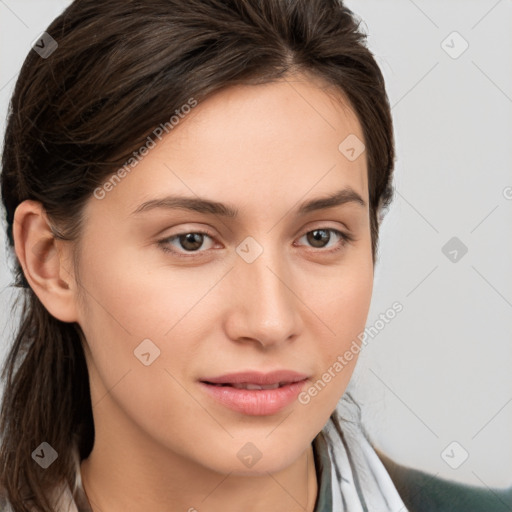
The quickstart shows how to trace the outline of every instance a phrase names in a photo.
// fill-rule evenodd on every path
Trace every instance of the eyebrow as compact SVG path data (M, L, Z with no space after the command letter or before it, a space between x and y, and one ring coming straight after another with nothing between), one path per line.
M230 205L215 201L199 197L175 196L167 196L162 198L154 199L145 202L138 206L131 214L134 215L160 208L167 209L183 209L201 213L218 215L230 218L236 218L238 215L238 209ZM317 198L301 203L296 210L297 215L302 216L313 211L322 210L350 203L357 204L366 209L366 203L360 195L351 188L347 187L327 196Z

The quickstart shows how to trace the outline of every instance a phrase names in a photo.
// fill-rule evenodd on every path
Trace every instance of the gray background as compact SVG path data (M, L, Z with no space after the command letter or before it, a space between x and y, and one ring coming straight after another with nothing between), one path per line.
M368 338L351 385L362 406L364 422L378 446L401 463L423 469L443 477L480 486L507 486L512 484L512 342L512 171L512 57L512 1L353 0L346 3L362 18L369 43L385 76L394 117L397 151L396 198L382 226L380 252L368 325L372 325L397 300L405 308L373 338ZM20 67L34 40L70 1L44 0L0 0L0 133L4 133L6 108ZM4 250L5 240L2 232L0 263L0 358L5 353L14 324L8 309L14 296L9 287L11 280ZM442 252L443 246L455 236L458 240Z

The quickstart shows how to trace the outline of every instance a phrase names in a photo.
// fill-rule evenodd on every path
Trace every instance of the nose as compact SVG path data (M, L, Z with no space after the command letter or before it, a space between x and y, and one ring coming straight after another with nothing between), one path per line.
M229 281L229 294L230 298L225 326L227 335L230 339L241 342L257 343L263 347L268 348L292 341L298 336L302 328L302 319L300 314L301 300L301 290L296 289L298 285L294 281L289 265L285 260L283 252L278 249L271 250L267 247L253 262L249 263L242 258L237 256Z

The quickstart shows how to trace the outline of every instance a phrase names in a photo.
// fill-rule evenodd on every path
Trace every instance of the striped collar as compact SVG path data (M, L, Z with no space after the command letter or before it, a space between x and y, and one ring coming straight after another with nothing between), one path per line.
M314 440L313 445L317 467L318 494L315 512L363 512L374 511L385 512L408 511L388 472L379 457L358 419L354 421L338 409L330 418L322 430Z

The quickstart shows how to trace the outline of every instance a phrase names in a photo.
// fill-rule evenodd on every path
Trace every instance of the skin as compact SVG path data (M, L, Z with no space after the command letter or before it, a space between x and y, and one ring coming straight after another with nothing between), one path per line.
M84 334L96 436L92 454L80 464L84 486L94 511L281 511L313 511L318 488L311 442L325 424L347 386L357 360L357 355L307 405L296 401L275 415L249 416L231 410L207 397L197 379L236 371L290 369L307 374L313 385L364 329L371 300L373 281L366 158L349 161L337 148L350 133L364 140L359 121L340 95L311 77L300 76L263 85L239 85L225 89L199 104L102 200L91 197L86 206L78 268L72 265L73 243L53 240L47 218L39 203L25 200L15 212L15 251L31 286L50 313L64 322L78 322ZM141 203L173 193L225 202L240 210L237 219L183 210L156 209L137 215L131 214ZM364 199L366 207L354 202L297 216L298 203L332 193L348 186ZM160 349L160 356L146 367L133 352L148 337ZM165 242L174 253L165 253L158 242L174 235L206 231L211 232L191 250L183 238ZM250 235L264 250L252 263L247 263L235 250ZM236 455L250 441L263 455L250 469ZM310 233L316 229L337 229L351 234L355 240L345 243L336 233L316 244Z

